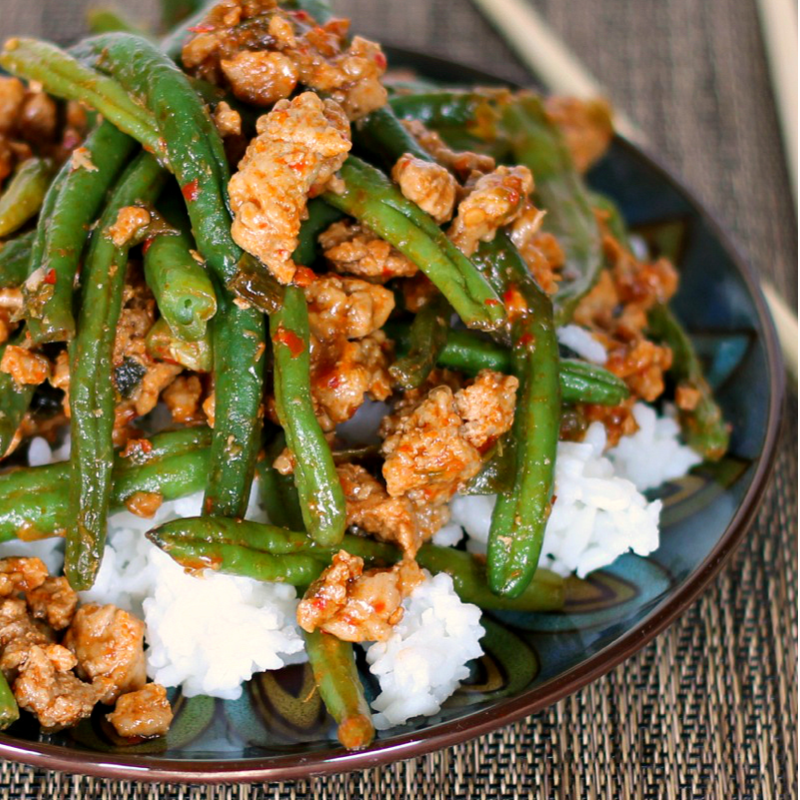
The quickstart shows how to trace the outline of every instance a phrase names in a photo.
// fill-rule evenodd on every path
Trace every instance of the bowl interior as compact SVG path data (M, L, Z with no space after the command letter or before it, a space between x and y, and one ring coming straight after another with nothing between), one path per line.
M661 546L649 559L628 555L584 581L570 581L568 608L561 614L485 614L485 657L473 664L471 676L438 714L383 733L368 751L348 755L337 744L333 727L314 689L309 669L301 665L255 677L237 702L171 694L177 717L167 738L131 747L119 747L100 712L73 730L44 736L30 719L24 719L0 737L0 754L61 769L138 778L151 769L162 779L219 780L237 778L275 778L352 768L410 756L450 744L540 708L589 681L644 643L691 599L719 566L711 565L733 547L748 521L765 479L777 425L780 384L772 331L751 276L713 222L672 178L632 146L618 140L588 178L593 187L613 197L630 225L656 252L672 258L682 276L674 308L691 332L707 366L708 374L733 430L730 453L720 464L698 466L691 475L662 487L656 494L664 500ZM495 83L491 76L431 58L395 51L391 63L413 67L424 75L447 81ZM375 681L361 665L368 692L375 693Z

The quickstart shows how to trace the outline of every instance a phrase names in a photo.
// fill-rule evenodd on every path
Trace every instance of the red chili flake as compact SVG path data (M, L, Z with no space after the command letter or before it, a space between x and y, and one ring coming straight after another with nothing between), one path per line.
M50 268L46 274L44 278L44 283L52 285L55 285L57 280L57 275L55 269Z
M295 273L293 283L299 287L303 288L309 286L315 279L315 273L307 267L303 266L298 266Z
M385 69L387 66L387 60L385 56L382 52L377 52L374 57L374 60L377 66L381 69Z
M206 23L204 24L200 24L186 28L188 32L197 33L213 32L216 28L210 24Z
M195 179L190 182L182 186L181 190L184 197L189 203L197 199L199 192L199 188L198 179Z
M293 358L298 357L304 350L304 344L302 339L293 332L285 329L281 324L272 340L278 343L282 344L288 347Z
M489 298L485 300L485 305L487 306L494 307L500 305L499 301L493 298Z
M311 20L311 16L305 11L301 10L291 11L290 10L289 14L299 21L307 21Z
M153 242L155 237L150 237L143 242L142 249L143 254L146 254Z
M519 339L517 343L519 346L526 347L530 345L534 342L534 336L530 333L524 333Z
M320 596L316 596L312 601L312 606L319 611L323 611L327 606L327 602L325 598Z

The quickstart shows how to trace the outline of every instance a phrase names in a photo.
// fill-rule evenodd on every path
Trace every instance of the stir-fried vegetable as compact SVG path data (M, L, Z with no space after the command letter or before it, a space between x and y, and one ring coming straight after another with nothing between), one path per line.
M93 584L104 551L113 467L113 433L115 400L112 370L112 357L117 323L121 311L128 252L133 242L115 243L111 230L123 209L135 205L148 206L155 202L166 179L166 173L153 156L141 154L123 174L108 203L90 247L82 275L82 303L77 335L70 350L71 389L70 397L73 450L70 477L70 520L66 535L65 572L75 590L87 589Z

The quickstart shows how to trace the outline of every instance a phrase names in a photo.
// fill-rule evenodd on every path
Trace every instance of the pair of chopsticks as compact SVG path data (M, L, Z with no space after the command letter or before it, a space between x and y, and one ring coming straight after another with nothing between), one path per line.
M526 65L551 92L586 99L607 96L603 88L537 13L529 0L472 0L479 8ZM797 19L792 0L759 0L760 11L771 67L792 185L797 200ZM774 320L786 368L796 383L798 378L798 318L769 282L762 279L761 288ZM626 138L638 144L646 144L646 135L620 111L614 111L615 129Z

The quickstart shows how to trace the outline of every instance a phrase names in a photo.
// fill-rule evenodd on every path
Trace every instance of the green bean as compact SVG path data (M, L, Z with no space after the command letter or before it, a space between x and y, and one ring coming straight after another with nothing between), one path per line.
M316 684L326 708L337 724L337 735L341 744L349 750L357 750L368 746L374 738L375 733L370 711L356 666L353 645L321 631L304 632L305 646Z
M4 730L19 719L19 709L16 700L5 676L0 672L0 730Z
M31 402L36 386L29 384L18 385L12 376L5 372L0 372L0 459L6 454L13 441L14 437ZM7 344L0 346L0 361L1 361L9 345L18 346L24 342L25 336L24 332L16 335L14 339Z
M77 334L70 349L70 396L72 445L73 451L70 474L70 521L66 537L65 573L75 590L87 589L93 584L104 548L113 463L113 432L115 399L111 362L117 323L121 312L129 243L117 247L109 236L109 228L114 225L121 209L134 204L153 204L165 182L166 174L153 156L143 152L124 172L112 194L91 243L82 276L82 302Z
M271 523L289 530L303 530L304 526L301 509L295 485L291 476L281 474L272 465L286 447L286 439L283 431L278 431L266 449L264 457L258 462L256 467L259 483L260 498Z
M192 371L210 373L213 369L213 351L210 330L202 338L192 341L186 341L174 335L166 321L162 316L151 328L146 338L146 346L148 354L157 360L176 363Z
M669 371L676 381L678 389L687 389L698 394L696 405L690 409L679 409L679 420L685 438L689 445L707 460L716 461L724 456L729 446L730 430L724 419L721 409L714 398L712 390L703 373L702 366L689 336L671 310L665 305L656 305L648 312L648 324L651 335L667 344L672 351L673 361Z
M317 577L339 549L362 558L372 566L388 566L402 559L403 553L396 547L362 536L346 534L339 546L322 547L301 533L259 523L212 517L196 517L170 521L148 532L146 537L186 567L204 566L226 573L256 578L278 580L304 587ZM486 569L482 559L453 548L424 544L416 556L419 565L433 573L445 572L453 578L455 590L463 600L491 610L550 611L564 608L564 587L562 578L544 569L539 570L519 596L496 596L486 586Z
M75 322L73 314L73 295L74 281L88 236L90 227L95 221L108 191L133 152L135 141L108 122L103 122L90 134L84 145L89 164L75 167L70 160L63 167L48 192L32 248L30 274L41 269L47 276L46 280L39 280L24 287L26 315L30 337L36 343L72 340L75 333Z
M0 55L0 65L16 76L40 82L46 91L56 96L85 103L95 109L122 131L141 142L145 149L166 160L166 153L152 113L133 100L118 82L83 65L76 59L54 45L33 39L14 38L7 41Z
M0 197L0 238L6 237L13 233L39 212L53 174L53 166L50 160L33 157L23 162L14 174L10 182Z
M27 276L31 252L35 231L29 231L3 243L0 249L0 288L15 288L21 285Z
M511 146L507 136L499 124L501 106L512 97L505 89L485 89L481 91L463 91L432 88L424 91L397 95L391 98L390 104L398 117L407 120L418 120L438 133L450 148L476 152L492 156L499 162L508 159Z
M557 323L562 323L570 319L576 305L595 283L603 264L601 236L588 193L572 161L572 157L561 132L547 117L540 97L526 93L518 95L514 102L503 105L502 128L507 131L512 145L512 156L514 160L530 168L535 180L535 200L546 212L543 229L555 235L565 254L564 280L560 283L555 298Z
M125 509L124 502L138 492L160 493L165 501L174 500L202 489L208 466L211 431L205 427L195 427L154 435L145 449L138 447L125 457L116 453L109 510L113 512ZM67 461L33 468L17 468L0 474L0 542L18 538L25 540L64 535L69 519L69 482L70 463Z
M589 195L592 206L605 214L607 218L606 224L612 236L621 244L626 248L630 249L629 237L624 218L617 204L609 197L598 192L591 191Z
M629 396L628 386L623 381L602 367L578 360L561 358L559 376L562 402L566 404L589 403L604 405L617 405ZM470 331L451 329L447 333L447 343L436 359L439 366L474 376L484 369L507 373L511 372L512 355L510 350ZM387 336L395 342L400 352L407 351L410 341L410 326L404 323L390 322L383 326Z
M238 517L243 516L246 510L260 444L261 408L265 363L265 323L262 315L253 309L238 307L226 291L218 291L219 311L211 321L212 344L214 353L215 415L214 436L204 506L206 512Z
M289 285L285 288L283 308L270 317L270 329L274 358L274 382L275 406L279 420L285 432L287 444L295 460L294 477L300 498L305 528L313 539L322 544L335 544L340 541L346 526L345 499L328 443L315 416L310 383L310 355L308 310L302 289Z
M125 34L113 34L84 41L78 53L94 55L100 68L107 70L152 111L167 153L167 159L184 195L198 248L214 274L226 283L236 275L241 251L230 236L231 218L227 203L228 166L222 142L200 99L186 76L148 41ZM205 504L206 512L240 516L246 509L258 449L265 345L263 317L256 309L238 306L226 292L217 290L219 311L212 322L216 405L214 437Z
M322 233L332 224L342 218L342 213L320 199L313 199L308 203L307 210L308 216L301 226L298 241L298 245L292 256L292 260L297 264L309 266L315 261L318 253L318 236Z
M409 133L395 114L391 105L386 105L370 113L353 125L354 144L379 158L385 167L391 170L399 158L406 153L426 161L434 161L433 157L419 144L413 135Z
M451 308L443 296L437 295L419 310L409 328L407 353L390 365L389 371L393 379L405 390L418 388L425 382L441 356L447 343L450 324Z
M467 326L492 331L499 327L505 316L502 302L474 265L454 246L433 220L416 205L407 200L390 180L378 170L353 156L349 156L340 172L347 188L340 194L326 192L323 196L326 202L363 222L414 262L433 282L450 303Z
M205 337L208 322L218 309L214 287L202 264L198 263L193 254L194 242L189 231L189 222L183 209L169 205L159 208L175 231L158 234L147 243L144 259L145 278L155 297L160 313L174 336L187 342L201 340Z
M125 32L138 35L147 36L146 32L126 18L125 16L114 9L100 7L87 10L87 25L90 32L94 34L102 34L114 32Z
M558 346L550 298L534 283L526 265L505 232L500 232L491 243L482 243L475 258L500 294L514 289L522 294L528 310L513 321L512 372L520 381L510 442L514 449L514 484L511 491L499 495L492 517L488 549L488 575L490 589L499 594L514 597L524 590L536 570L552 501L556 452L559 431L561 399L560 395Z

